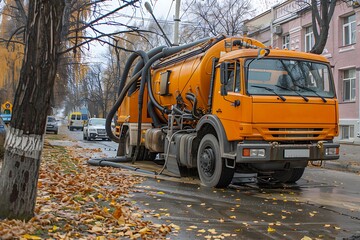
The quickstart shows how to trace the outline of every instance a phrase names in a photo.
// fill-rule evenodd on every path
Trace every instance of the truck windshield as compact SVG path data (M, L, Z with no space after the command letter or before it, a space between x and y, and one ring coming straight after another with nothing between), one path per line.
M247 91L249 95L261 95L300 96L307 100L307 97L319 97L323 99L326 98L333 98L335 95L334 87L329 66L323 63L313 62L301 60L279 59L269 59L250 59L246 61L247 73L246 79Z

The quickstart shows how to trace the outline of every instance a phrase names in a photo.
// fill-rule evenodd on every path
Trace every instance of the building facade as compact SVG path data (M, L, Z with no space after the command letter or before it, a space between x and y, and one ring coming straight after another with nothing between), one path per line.
M360 91L359 91L360 79L360 9L358 0L354 2L346 2L338 0L330 25L327 43L322 54L327 57L333 67L333 72L339 105L339 116L340 120L339 129L339 137L336 139L340 142L355 143L360 144ZM312 26L312 22L310 0L290 0L274 6L269 10L245 22L245 25L249 36L258 40L273 48L286 48L291 50L308 52L314 44L314 36Z

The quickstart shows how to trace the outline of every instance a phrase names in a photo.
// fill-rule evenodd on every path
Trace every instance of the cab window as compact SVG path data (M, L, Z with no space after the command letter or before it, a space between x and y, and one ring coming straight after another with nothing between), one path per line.
M240 80L240 65L237 61L236 63L230 63L228 68L228 72L227 76L228 80L226 86L226 90L229 92L240 92L240 85L241 87Z

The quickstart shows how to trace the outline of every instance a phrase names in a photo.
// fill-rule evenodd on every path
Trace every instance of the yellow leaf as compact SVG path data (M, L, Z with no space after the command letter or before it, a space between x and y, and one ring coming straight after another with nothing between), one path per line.
M332 225L328 224L325 224L324 227L330 227Z
M100 232L104 230L102 228L97 226L93 226L91 230L91 232Z
M96 240L104 240L107 239L103 236L98 236L97 235Z
M305 236L300 240L311 240L313 239L307 236Z
M102 220L105 218L102 216L98 215L94 215L94 218L97 220Z
M143 235L148 233L152 231L147 227L145 227L141 229L140 228L139 233Z
M208 229L208 233L209 232L212 234L217 234L216 230L214 229Z
M58 230L60 228L54 225L52 229L54 231Z
M125 224L125 220L123 216L122 216L118 218L118 224L121 225Z
M104 197L100 192L97 197L99 199L105 198Z
M236 219L236 216L230 216L230 219Z
M269 226L267 230L269 233L272 233L277 231L273 228L272 228Z
M33 235L26 234L22 236L23 238L33 240L41 240L41 238L37 236Z
M196 226L189 226L189 228L195 229L199 228Z
M205 233L207 231L205 229L201 229L197 231L200 233Z
M165 193L160 191L158 192L157 193L157 194L164 195Z

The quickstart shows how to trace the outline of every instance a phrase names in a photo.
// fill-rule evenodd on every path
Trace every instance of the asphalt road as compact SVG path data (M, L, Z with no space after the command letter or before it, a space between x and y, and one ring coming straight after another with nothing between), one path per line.
M241 185L232 185L226 189L212 189L202 186L197 179L183 178L185 179L165 178L160 179L150 175L142 184L138 185L131 197L131 201L148 213L145 217L154 222L163 223L173 223L181 228L170 235L170 239L305 239L360 239L360 207L359 174L337 171L314 167L308 167L305 171L303 178L293 185L260 185L253 183L249 183ZM64 128L62 130L78 144L88 148L99 148L107 155L111 157L116 155L117 144L109 141L88 141L82 140L82 131L71 132Z

